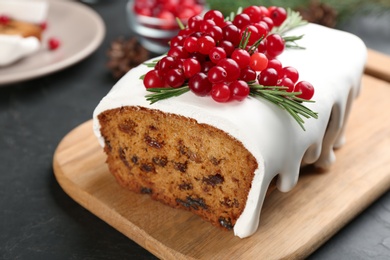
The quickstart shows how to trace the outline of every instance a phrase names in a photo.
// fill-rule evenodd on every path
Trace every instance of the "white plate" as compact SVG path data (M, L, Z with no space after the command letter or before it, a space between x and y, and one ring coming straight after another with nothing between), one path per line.
M88 56L99 47L105 35L105 26L103 20L95 11L88 7L77 2L67 1L49 1L49 7L47 23L48 25L43 37L41 50L33 55L25 58L9 66L0 68L0 86L34 78L52 73L65 68L76 63ZM53 37L59 38L61 42L61 46L57 49L53 51L48 50L46 46L48 38Z

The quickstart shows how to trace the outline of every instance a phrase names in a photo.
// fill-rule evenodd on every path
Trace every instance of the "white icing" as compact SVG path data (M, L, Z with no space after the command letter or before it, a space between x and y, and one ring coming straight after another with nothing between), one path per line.
M21 58L32 54L39 50L40 46L39 40L35 37L27 37L25 38L18 35L0 35L0 66L8 65L20 59Z
M6 15L15 20L19 20L31 23L38 24L45 22L47 18L48 4L43 1L27 1L15 0L11 1L5 0L0 0L0 15ZM39 50L41 45L39 40L34 37L28 37L24 38L19 35L4 35L0 34L0 66L5 66L11 64L20 59L36 52Z
M43 1L35 1L11 0L13 1L7 0L0 0L0 15L6 15L13 19L32 23L39 24L46 21L47 16L48 6L47 2Z
M305 119L305 131L284 111L265 100L249 98L242 102L233 102L225 104L216 103L209 97L198 97L191 93L186 93L181 96L158 102L152 105L145 99L146 91L139 77L150 69L145 66L140 66L132 70L117 83L107 96L102 99L94 112L94 131L103 147L104 143L99 131L100 126L96 116L103 111L122 106L141 106L194 118L200 123L205 123L221 129L237 139L251 152L258 162L259 168L255 171L255 175L245 208L234 227L234 234L242 238L252 235L258 228L261 209L267 189L272 179L278 175L277 188L284 192L291 190L297 182L301 164L314 164L319 167L328 167L335 159L333 152L334 145L341 145L343 138L343 124L352 100L358 95L360 87L360 81L366 58L366 49L364 43L354 35L312 24L290 31L291 35L306 35L299 42L306 50L286 50L279 58L285 66L291 65L298 69L301 80L309 81L315 86L314 103L307 103L306 106L319 113L319 119ZM327 131L328 120L332 112L332 119Z

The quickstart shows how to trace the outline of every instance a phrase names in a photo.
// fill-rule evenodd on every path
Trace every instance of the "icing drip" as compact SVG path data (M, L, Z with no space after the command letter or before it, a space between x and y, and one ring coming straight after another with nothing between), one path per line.
M343 136L343 126L353 99L358 95L361 75L365 64L366 50L362 41L354 35L312 24L291 31L291 35L306 35L299 43L306 50L286 50L279 58L285 66L293 66L299 71L301 80L310 81L315 87L315 93L313 99L317 102L305 104L311 109L319 113L319 119L310 118L305 120L306 131L303 131L290 115L273 104L265 100L250 97L242 102L232 102L225 104L220 104L207 97L198 97L191 93L187 93L177 97L161 101L151 105L145 99L146 91L139 77L150 69L145 66L140 66L132 70L119 81L110 92L100 103L94 111L94 131L101 145L105 145L100 133L97 115L105 110L123 106L142 106L170 113L178 114L196 119L200 123L205 123L221 129L237 139L251 152L258 162L259 168L255 171L255 175L245 208L234 227L234 234L242 238L252 235L258 229L261 209L268 186L274 177L278 175L277 188L286 193L296 185L301 164L314 164L319 167L328 167L334 160L333 148L341 143ZM332 120L328 123L331 116Z

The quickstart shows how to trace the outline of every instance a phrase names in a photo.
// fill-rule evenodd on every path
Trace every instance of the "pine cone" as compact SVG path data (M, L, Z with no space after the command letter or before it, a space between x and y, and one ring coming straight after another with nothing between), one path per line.
M115 79L119 79L125 74L132 68L137 66L149 58L149 52L138 42L136 38L131 38L126 40L122 38L119 38L111 43L111 45L107 53L108 59L107 66L111 71L112 74Z
M303 7L297 9L301 14L304 20L306 20L309 22L318 24L326 26L332 28L334 28L337 22L337 12L335 9L328 5L317 0L311 0L309 6Z

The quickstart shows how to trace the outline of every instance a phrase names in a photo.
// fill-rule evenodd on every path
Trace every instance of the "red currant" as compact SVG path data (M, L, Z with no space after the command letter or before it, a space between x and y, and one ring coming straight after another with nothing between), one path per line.
M289 78L285 77L283 78L278 80L277 84L275 85L280 86L287 87L286 91L289 92L293 92L294 90L294 82Z
M224 16L220 11L216 10L208 10L204 15L204 19L207 20L212 20L216 23L215 24L219 26L223 26L224 22Z
M183 69L184 75L188 78L190 78L201 71L201 65L199 61L193 58L188 58L183 61Z
M248 15L249 16L252 23L256 23L260 21L262 14L260 7L253 5L251 6L249 6L243 9L242 13L244 13Z
M295 83L297 82L299 78L299 74L297 70L294 67L289 66L282 68L282 69L279 75L280 78L286 77L290 79Z
M191 78L190 79L188 85L191 91L197 95L200 96L205 96L210 93L212 86L212 85L208 79L206 74L204 73L197 73Z
M209 35L217 42L219 42L223 37L223 33L222 29L218 26L212 26L207 29L205 33L208 35Z
M146 74L143 80L144 85L147 89L150 88L163 88L165 85L165 83L162 77L160 77L158 71L156 70L152 70L147 73Z
M182 70L178 69L170 69L165 76L165 81L167 84L169 86L173 88L177 88L183 85L185 80L186 80L185 76Z
M218 83L223 82L226 80L227 74L226 70L223 68L219 66L215 66L211 68L208 73L207 76L210 82L214 84L214 83Z
M183 47L184 47L186 51L191 53L193 52L197 52L199 48L198 45L198 38L197 38L193 36L189 36L184 40Z
M223 39L228 41L232 42L234 46L237 46L240 42L241 36L240 29L235 25L233 24L225 26L222 30L223 30Z
M287 16L287 12L286 11L283 7L272 6L268 8L270 14L269 16L273 21L275 26L280 26L285 20Z
M261 18L261 21L265 22L267 25L270 32L272 30L274 26L274 22L273 21L270 17L266 16L265 16Z
M61 43L60 40L54 37L52 37L48 39L48 46L50 50L55 50L60 47Z
M295 86L294 91L297 92L301 92L301 94L296 97L298 97L306 100L310 100L313 97L314 93L314 88L312 84L306 81L299 81Z
M198 31L200 30L200 26L203 20L203 19L200 15L197 15L193 16L188 19L188 23L187 24L189 29L191 29L193 31Z
M232 99L239 101L241 101L245 99L249 95L250 89L248 85L245 81L239 80L235 81L233 81L229 86L231 93Z
M158 71L160 76L162 77L170 70L177 67L176 59L170 56L165 56L159 61L155 67Z
M172 46L168 51L167 55L178 59L184 59L189 57L187 50L182 46Z
M281 75L282 68L282 64L278 59L274 58L268 60L268 64L267 68L273 68L277 71L278 75Z
M276 57L282 53L285 47L283 38L278 34L271 34L265 39L267 39L266 43L267 51L267 55L270 57Z
M7 24L11 21L10 20L9 16L5 15L0 15L0 25L9 25Z
M277 84L278 79L278 75L275 69L271 68L266 68L266 69L260 72L258 76L258 80L259 84L266 86L276 86Z
M219 42L218 46L223 48L225 51L227 57L230 57L232 53L235 49L235 47L232 42L231 42L227 40L223 40Z
M256 80L256 77L257 75L255 71L249 67L245 67L247 68L241 69L241 70L239 79L244 81L247 82L251 82Z
M209 54L210 50L216 46L216 44L214 40L211 36L205 35L203 36L201 36L198 40L198 51L203 54Z
M213 47L210 51L209 53L209 57L212 62L216 64L222 59L226 58L227 55L226 54L225 50L221 47Z
M227 58L220 60L217 65L220 66L225 69L227 73L227 77L226 78L227 82L230 82L234 80L237 80L240 75L240 68L237 62L230 58Z
M242 13L240 14L238 14L234 17L233 22L234 25L241 29L247 26L251 23L251 20L248 14Z
M255 53L250 56L250 66L253 70L257 71L261 71L265 69L267 67L268 63L268 58L264 55L266 54L260 53Z
M250 55L247 51L243 49L238 48L236 49L235 49L231 55L231 59L235 60L241 69L242 69L248 66L251 60L251 56Z
M231 92L229 86L224 83L218 83L213 85L211 91L211 95L214 100L218 102L225 102L229 101L231 94Z

